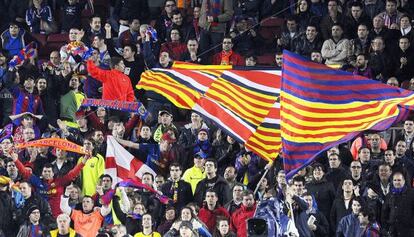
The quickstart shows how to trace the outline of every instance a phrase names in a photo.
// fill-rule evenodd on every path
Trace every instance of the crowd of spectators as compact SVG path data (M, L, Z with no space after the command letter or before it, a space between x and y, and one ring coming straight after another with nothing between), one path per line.
M135 89L142 72L152 68L170 68L175 60L198 64L232 65L258 68L264 65L275 71L282 68L283 50L290 50L311 60L391 85L414 90L414 32L412 25L414 14L414 1L408 0L139 0L0 0L0 180L0 237L75 236L89 237L96 236L183 236L248 236L247 220L253 217L259 204L274 199L281 205L281 212L291 220L280 236L313 237L343 236L347 237L372 236L399 237L414 236L414 118L404 120L402 129L378 133L370 132L362 135L350 143L331 148L287 182L280 158L270 164L250 151L211 121L203 119L198 113L176 108L165 98L154 92ZM169 205L162 204L157 195L146 190L120 187L114 190L113 177L105 173L106 139L110 134L132 154L154 170L157 175L143 173L141 181L171 199ZM79 108L84 98L142 102L151 114L143 120L138 114L100 108ZM14 145L42 138L63 138L82 146L90 154L82 155L51 147L30 147L17 150ZM55 35L67 37L65 43L53 47L40 40ZM261 33L268 24L279 21L272 26L276 29L270 39ZM109 206L104 203L102 197L108 192L116 192ZM270 55L271 61L262 61L263 55Z

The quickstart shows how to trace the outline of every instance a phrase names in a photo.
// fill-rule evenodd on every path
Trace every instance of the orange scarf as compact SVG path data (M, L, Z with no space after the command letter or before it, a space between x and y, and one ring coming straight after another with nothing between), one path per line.
M177 8L181 8L184 9L189 7L191 3L191 0L178 0L176 1L177 7Z
M230 58L233 52L231 49L229 52L227 52L223 50L221 53L221 65L230 65L231 63Z

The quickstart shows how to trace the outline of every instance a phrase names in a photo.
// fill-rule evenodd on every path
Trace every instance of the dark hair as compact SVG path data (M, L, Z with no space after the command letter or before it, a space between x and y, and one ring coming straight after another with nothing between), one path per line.
M210 162L212 162L217 170L218 166L217 168L218 165L217 160L212 158L207 158L205 162L205 163Z
M360 214L364 216L368 216L368 220L370 223L375 222L376 216L375 212L370 208L367 206L366 206L362 208L361 207Z
M350 203L352 204L353 201L358 201L361 206L361 209L364 205L365 207L365 202L363 198L359 196L357 198L356 196L352 198Z
M336 26L339 26L343 31L344 28L342 24L338 23L334 23L331 27L331 29Z
M302 176L295 176L293 179L293 183L296 182L301 182L305 185L306 182L304 177Z
M404 35L404 36L399 37L399 41L402 39L407 39L410 44L410 40L408 36Z
M127 44L123 47L125 48L126 47L130 47L131 51L135 52L136 53L137 52L137 48L136 45L132 44Z
M395 4L397 4L397 0L386 0L386 2L391 2Z
M98 15L93 15L89 18L89 22L92 23L93 18L98 18L102 20L102 19L103 18Z
M408 18L410 23L411 23L411 17L409 15L405 14L403 14L400 18L400 20L403 18L407 17Z
M111 122L117 123L121 122L120 118L118 116L114 115L115 116L110 116L108 119L108 121L113 121Z
M113 179L111 175L107 174L104 174L100 176L99 179L100 180L102 180L104 178L108 178L112 181L110 182L113 182Z
M144 172L146 173L143 173L142 177L146 176L144 175L149 175L150 176L152 181L154 181L154 175L153 174L149 172Z
M321 163L317 162L312 165L313 170L318 169L316 168L320 168L323 172L325 172L325 168Z
M232 190L233 191L235 187L242 187L243 190L245 190L245 185L241 184L243 183L236 182L233 187Z
M217 198L218 196L218 195L217 191L212 188L210 188L206 190L205 197L208 192L213 193L214 193Z
M174 0L165 0L164 4L164 8L166 6L167 2L171 2L169 1L174 2L175 5L176 3L176 1Z
M105 39L103 35L99 34L97 34L92 37L95 38L95 37L99 39L97 40L101 40L100 41ZM95 49L100 50L98 48Z
M352 4L350 6L350 8L355 7L361 7L359 8L363 9L363 6L361 2L356 1L352 2Z
M43 170L45 169L43 168L52 168L53 170L53 165L50 163L46 163L43 167L42 171Z
M112 69L122 61L124 60L120 57L111 57L110 65L111 69Z
M177 9L173 11L171 15L173 16L176 15L180 15L178 14L182 15L181 11Z
M242 194L243 197L246 196L252 195L254 198L254 195L253 191L252 191L248 189L247 189L243 191Z
M172 167L177 167L182 171L183 170L181 165L177 162L172 162L174 163L170 164L169 170L171 170Z

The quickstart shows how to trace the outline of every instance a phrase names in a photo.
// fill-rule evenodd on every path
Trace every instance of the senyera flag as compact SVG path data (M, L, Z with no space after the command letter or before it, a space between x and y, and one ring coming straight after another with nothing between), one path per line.
M281 79L280 72L270 68L255 70L243 70L244 68L232 68L232 66L208 65L198 65L175 62L171 69L154 68L143 73L140 81L137 85L137 89L151 90L163 96L169 100L176 106L180 108L192 110L215 122L218 126L259 156L269 161L274 160L278 155L281 143L280 134L279 96Z
M107 145L105 165L105 173L110 175L113 179L113 186L119 182L130 179L140 181L144 173L151 173L155 178L156 174L153 170L131 154L123 147L117 142L113 136L107 136Z
M288 51L284 51L281 90L281 129L284 164L285 170L290 172L286 176L290 177L300 169L310 164L318 154L336 145L349 141L365 130L375 130L380 131L389 128L393 123L403 120L407 115L409 110L414 109L414 92L391 86L347 72L330 68L324 65L315 63Z

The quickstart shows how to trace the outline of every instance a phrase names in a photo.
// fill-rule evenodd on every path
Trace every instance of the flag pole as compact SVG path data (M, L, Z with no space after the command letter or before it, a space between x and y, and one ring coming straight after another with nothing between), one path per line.
M261 183L266 176L269 171L273 166L273 161L269 161L269 162L265 167L265 171L258 183L253 193L254 196L257 192L259 188Z

